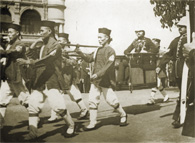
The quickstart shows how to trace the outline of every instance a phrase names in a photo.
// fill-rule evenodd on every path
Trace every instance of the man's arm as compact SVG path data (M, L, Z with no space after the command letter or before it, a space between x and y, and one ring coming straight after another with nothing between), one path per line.
M79 56L81 56L82 59L87 62L90 63L94 61L94 52L90 54L86 54L82 52L78 47L75 51Z
M134 43L133 41L131 44L124 52L125 55L129 54L134 48L133 42Z
M173 47L177 45L174 44L174 39L169 46L168 50L169 49L170 50L166 53L165 53L157 66L161 68L162 68L171 60L173 60L174 54L174 48L176 47Z

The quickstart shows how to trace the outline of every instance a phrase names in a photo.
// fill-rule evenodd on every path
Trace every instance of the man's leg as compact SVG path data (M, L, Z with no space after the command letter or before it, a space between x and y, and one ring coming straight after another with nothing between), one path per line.
M167 93L164 88L165 88L165 78L162 78L161 81L161 86L159 87L158 88L161 93L163 96L164 97L163 102L167 102L169 99L169 97Z
M34 139L38 137L38 122L40 121L39 116L39 114L44 104L45 98L43 94L43 92L37 90L33 90L29 97L29 105L28 109L29 113L29 134L25 136L25 140L29 140Z
M89 93L89 114L90 112L89 116L90 116L89 118L90 122L88 126L86 126L84 130L86 130L86 131L95 129L97 122L97 114L98 106L100 102L100 91L98 87L97 87L93 84L91 84L91 87Z
M127 122L127 115L126 113L120 104L117 97L115 93L112 89L113 88L102 88L103 93L104 97L109 105L111 106L116 110L117 110L120 115L120 126L124 126L128 125Z
M6 80L5 82L3 82L1 83L0 92L0 128L2 129L3 127L5 114L6 112L7 106L10 102L13 96L13 92L12 92L10 87L7 82Z
M80 91L77 86L76 86L73 84L72 84L70 89L71 90L66 92L70 95L68 96L71 96L77 104L81 110L80 117L79 115L78 119L81 120L87 117L88 113L88 112L87 108L82 98L81 92Z
M66 107L64 99L63 94L62 95L58 89L49 89L49 90L44 93L48 96L48 100L50 105L52 109L53 110L57 113L63 118L65 122L68 126L68 128L66 132L66 136L69 137L74 135L75 131L75 126L74 121L73 121L71 116L67 110Z
M157 91L157 88L153 88L152 87L151 92L150 98L147 104L150 105L156 104L155 103L155 95Z
M57 113L53 110L51 108L51 115L49 119L48 120L49 122L53 122L57 120L58 118L58 117Z
M177 85L179 89L179 97L178 98L176 107L174 112L173 115L172 119L175 121L171 124L175 127L173 128L178 128L182 126L180 123L180 107L181 93L181 78L176 78Z

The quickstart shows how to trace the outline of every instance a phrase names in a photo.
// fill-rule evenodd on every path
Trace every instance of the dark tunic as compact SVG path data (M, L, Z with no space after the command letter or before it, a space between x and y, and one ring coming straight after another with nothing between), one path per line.
M35 68L35 75L34 73L35 78L33 80L32 89L38 89L46 84L48 89L54 89L65 90L64 87L65 87L63 78L61 70L62 69L61 60L61 53L62 53L60 44L52 37L50 37L44 41L44 47L45 45L43 52L42 57L39 57L40 53L40 50L34 49L29 49L27 55L31 55L34 57L30 60L33 68L34 70ZM35 59L35 57L38 57L38 59Z
M171 60L172 60L174 64L173 68L175 75L176 78L181 78L182 76L182 72L183 68L184 58L181 50L181 54L180 54L178 58L177 56L177 48L180 37L181 36L177 37L173 40L169 46L169 52L167 52L167 53L163 55L162 60L161 58L159 65L157 66L161 68L162 69L163 69L167 63ZM181 42L181 46L183 46L186 42L187 44L187 37L184 37Z
M191 52L190 50L188 63L189 71L188 82L187 99L187 106L186 117L184 123L183 129L182 131L182 135L188 136L195 137L195 92L194 93L195 86L194 81L195 83L194 79L195 75L194 69L195 71L195 50L194 48ZM189 106L189 104L193 104L192 103L194 104L193 106Z
M3 68L5 69L1 69L4 74L5 75L2 75L3 80L8 80L9 82L18 83L16 82L21 82L22 80L21 72L18 64L16 60L19 58L23 58L26 59L25 52L25 47L23 43L18 39L15 40L10 43L10 48L7 50L1 50L0 55L0 57L6 57L6 64ZM20 51L16 51L16 47L18 46L21 46L22 50Z
M104 46L106 47L99 47L95 53L91 54L85 54L81 57L87 62L93 62L94 60L94 65L93 69L92 74L97 74L97 77L99 77L91 82L95 84L95 85L107 88L111 87L115 87L116 86L115 79L115 71L114 66L115 56L116 56L115 52L113 48L109 46Z

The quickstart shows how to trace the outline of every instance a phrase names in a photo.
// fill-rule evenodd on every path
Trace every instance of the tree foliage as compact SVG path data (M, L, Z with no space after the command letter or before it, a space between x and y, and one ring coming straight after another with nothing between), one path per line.
M156 16L160 17L161 27L164 28L171 28L172 26L177 24L181 17L185 16L186 15L186 11L185 8L188 3L191 0L150 0L150 3L153 5L155 5L153 9L155 16Z

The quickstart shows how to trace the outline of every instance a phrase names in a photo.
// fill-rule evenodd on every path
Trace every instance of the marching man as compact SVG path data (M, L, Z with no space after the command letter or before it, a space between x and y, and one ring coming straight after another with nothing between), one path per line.
M69 46L64 45L68 43L69 43L69 38L68 40L69 34L65 33L59 33L58 36L58 42L62 47L62 54L63 58L62 63L63 64L62 69L64 70L62 70L65 81L66 86L67 88L66 93L70 96L71 100L75 101L78 106L81 110L80 117L79 115L78 120L81 120L86 118L88 114L88 110L86 106L85 105L84 101L83 101L81 93L78 87L74 81L76 74L74 74L75 69L72 67L75 66L77 64L75 59L70 59L68 55L68 51L74 51L70 49ZM51 110L51 117L47 120L51 122L52 122L59 118L53 110Z
M9 41L7 46L5 50L3 49L0 50L0 54L1 60L0 58L1 63L4 67L4 73L0 73L5 75L2 76L5 77L2 82L0 88L0 109L1 123L4 119L5 114L7 107L7 106L10 102L14 94L19 98L20 103L26 107L28 106L28 98L29 94L22 81L22 77L19 65L18 66L17 59L20 58L26 59L25 52L25 48L20 39L20 32L21 28L20 25L16 24L7 23L6 25L8 29L8 37ZM0 72L3 72L2 68Z
M62 53L60 44L56 40L54 36L54 30L55 22L49 21L41 21L41 26L40 31L42 38L35 42L33 45L35 45L42 42L42 46L41 49L34 49L30 48L28 52L32 53L26 55L33 55L34 59L32 58L28 60L18 59L18 61L22 66L22 64L31 66L35 68L35 73L32 84L31 89L31 94L29 98L29 109L28 107L29 115L29 134L25 138L26 140L35 139L38 137L38 130L39 114L44 104L45 99L47 97L52 110L59 114L63 118L69 128L66 131L66 136L69 137L73 136L75 131L75 125L66 107L63 95L60 91L65 90L65 86L61 71L61 59L62 61L61 53Z
M99 28L98 40L101 46L103 47L99 47L95 53L91 54L86 54L82 53L77 47L76 51L85 61L90 62L94 62L94 67L91 78L91 87L89 93L89 103L90 121L89 125L84 128L86 131L90 130L95 129L97 122L97 114L98 106L100 102L100 96L102 92L104 94L103 95L108 104L114 108L115 110L119 112L120 116L120 126L126 126L127 124L127 115L120 104L116 95L113 91L112 86L115 86L115 73L114 66L115 56L115 52L113 48L109 45L112 40L110 37L111 30L110 30L106 28Z

